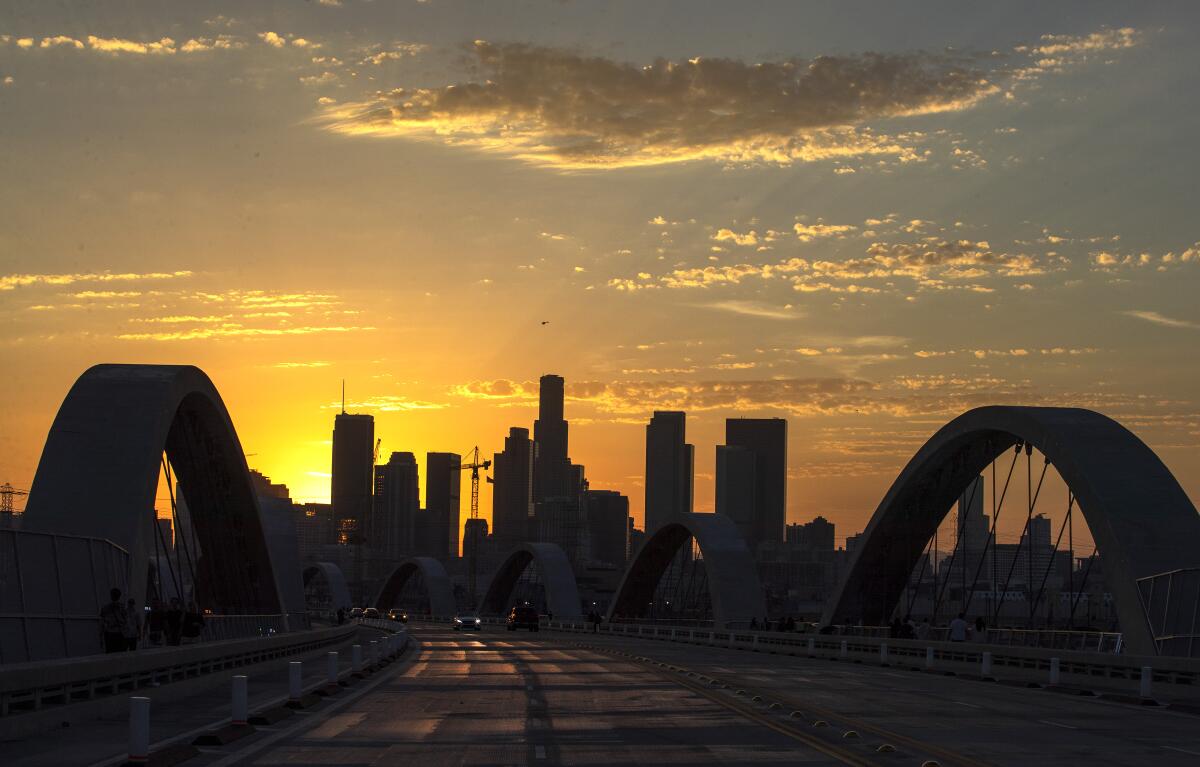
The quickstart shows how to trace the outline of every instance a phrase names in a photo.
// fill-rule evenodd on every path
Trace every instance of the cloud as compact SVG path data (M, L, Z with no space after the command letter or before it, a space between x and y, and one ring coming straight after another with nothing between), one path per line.
M720 228L711 238L716 241L730 241L740 246L750 246L757 245L759 241L758 235L756 231L752 230L744 234L740 234L727 228Z
M325 361L309 361L307 362L283 362L275 363L272 367L283 369L312 368L329 367L332 363Z
M174 332L144 333L126 333L115 336L119 340L142 341L181 341L244 337L269 337L334 333L366 332L375 330L374 327L320 326L281 327L283 328L245 327L238 323L229 323L216 327L204 327Z
M171 38L164 37L157 41L151 41L143 42L119 38L105 38L89 35L87 39L89 47L93 50L105 53L118 54L132 54L143 55L152 54L159 55L176 53L175 41Z
M268 45L277 48L283 48L287 43L286 39L273 31L268 31L266 32L257 33L258 38Z
M534 164L561 169L607 169L707 160L725 163L791 163L881 155L903 162L921 161L925 155L911 145L916 136L890 137L870 129L872 121L966 110L995 95L1096 54L1129 47L1141 39L1135 30L1105 30L1084 36L1046 36L1040 45L974 55L945 52L876 53L756 62L700 57L677 61L661 59L642 65L533 44L475 42L471 49L475 78L432 88L400 88L324 111L317 120L329 130L343 134L424 139L500 152Z
M17 274L0 276L0 291L12 290L16 288L40 285L67 285L82 282L119 282L149 280L165 280L192 277L194 272L188 271L156 273L112 273L106 272L94 273L50 274Z
M77 49L83 49L85 44L81 41L65 35L58 35L51 37L46 37L41 40L39 46L41 48L47 48L61 46L71 47Z
M447 408L447 404L420 400L412 400L403 396L387 395L379 395L360 400L345 402L344 407L357 411L362 410L370 410L380 412L405 412L419 410L430 410ZM344 404L340 402L324 405L326 409L342 408Z
M1200 323L1167 317L1155 311L1143 310L1128 310L1123 312L1123 314L1156 324L1164 326L1177 328L1200 329Z
M747 316L779 320L793 320L801 318L802 314L793 310L790 304L782 307L765 304L757 302L728 300L695 305L700 307Z
M829 225L818 222L817 224L808 225L797 223L792 227L800 242L809 242L817 238L824 238L843 235L856 229L854 225Z
M353 135L421 137L505 152L534 163L560 168L604 168L654 165L704 159L732 162L790 163L862 155L888 155L907 160L919 159L909 148L861 126L867 120L963 110L998 90L972 58L939 54L872 54L752 63L720 58L696 58L684 61L659 60L643 66L546 47L476 41L472 50L481 79L434 88L402 88L326 111L322 122L332 131Z

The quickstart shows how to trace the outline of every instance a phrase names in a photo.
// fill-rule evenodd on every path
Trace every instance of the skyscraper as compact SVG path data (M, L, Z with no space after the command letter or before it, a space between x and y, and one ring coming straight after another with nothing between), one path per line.
M429 547L432 555L440 559L457 557L459 552L461 456L453 453L431 452L427 454L426 489L426 509L429 516Z
M758 540L755 519L757 484L757 458L754 452L745 447L733 445L717 445L716 450L715 513L729 517L736 525L743 538L753 552Z
M367 519L371 513L374 465L374 416L343 413L336 415L332 442L331 499L337 530L337 543L361 543Z
M693 471L694 457L693 446L685 442L685 429L686 413L678 411L655 411L646 429L645 514L645 531L648 536L658 527L678 514L691 512L693 508Z
M465 560L471 557L473 547L477 557L481 555L481 548L486 544L488 536L488 521L483 518L469 519L465 520L462 548L462 555Z
M628 498L617 491L605 490L589 490L584 493L584 502L590 550L590 558L593 562L604 563L623 568L629 556L629 505Z
M533 471L535 451L534 443L529 437L528 429L513 426L505 440L504 450L494 455L493 472L493 506L492 535L502 552L526 540L529 536L530 521L533 514Z
M733 418L726 420L726 445L746 448L755 454L756 462L755 476L754 543L783 542L786 520L787 458L787 420L778 418L764 419Z
M571 464L568 453L568 424L564 417L564 380L560 376L548 374L541 377L539 393L539 416L534 425L534 441L536 445L533 474L534 487L533 498L535 504L548 501L576 500L581 489L578 479L583 475Z
M390 559L399 559L417 553L415 534L416 517L419 512L419 473L415 456L410 452L392 452L388 463L376 466L374 504L371 524L367 536L368 544L379 554Z

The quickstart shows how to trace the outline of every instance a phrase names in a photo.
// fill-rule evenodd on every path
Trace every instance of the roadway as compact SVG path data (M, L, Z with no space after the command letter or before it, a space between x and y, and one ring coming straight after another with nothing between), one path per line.
M422 648L408 663L387 669L346 700L261 732L235 749L208 750L188 765L275 765L290 764L386 765L832 764L939 765L1197 764L1200 754L1200 719L1188 714L977 681L874 666L616 637L556 633L510 633L492 626L478 635L416 625L409 627ZM655 659L682 670L660 667Z

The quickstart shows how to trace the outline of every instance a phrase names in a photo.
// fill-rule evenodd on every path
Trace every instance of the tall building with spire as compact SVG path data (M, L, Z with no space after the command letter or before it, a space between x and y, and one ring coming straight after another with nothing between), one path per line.
M647 535L678 514L689 513L693 510L694 464L694 447L686 442L686 413L679 411L655 411L646 429L645 511L644 526Z
M338 543L364 543L368 520L372 511L372 496L374 480L374 420L372 415L348 414L344 410L336 416L332 439L331 498Z

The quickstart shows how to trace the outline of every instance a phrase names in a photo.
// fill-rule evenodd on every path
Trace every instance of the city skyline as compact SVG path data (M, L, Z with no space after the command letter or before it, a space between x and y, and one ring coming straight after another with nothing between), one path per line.
M517 4L510 12L450 3L346 4L210 4L138 14L28 5L0 10L0 112L9 182L0 192L0 340L10 364L1 385L0 481L29 489L49 424L77 373L96 361L196 363L214 377L253 465L304 501L328 501L330 423L347 380L347 411L374 415L383 452L499 452L510 425L533 430L541 372L563 375L573 462L586 466L593 486L623 492L642 525L643 428L655 410L685 410L695 454L695 510L713 511L716 451L727 418L788 418L787 523L830 518L842 538L862 528L905 463L940 425L976 404L1073 404L1099 410L1131 428L1159 454L1193 500L1200 499L1200 409L1195 395L1199 250L1193 217L1195 106L1163 95L1195 90L1194 10L1183 4L1070 3L957 12L935 2L904 11L873 2L830 7L767 4L754 16L718 6L693 15L680 5ZM670 73L760 94L820 60L825 101L798 75L793 100L744 100L714 86L703 103L680 96ZM523 95L538 103L596 93L574 122L552 111L520 112ZM459 109L447 94L491 81L488 105ZM845 78L871 76L891 101L854 97ZM694 132L672 132L662 110L692 118ZM704 119L733 105L738 118L723 126ZM639 116L636 126L614 126L609 109ZM484 486L480 512L491 519L490 486ZM71 129L86 114L87 142ZM621 85L640 71L642 90Z

